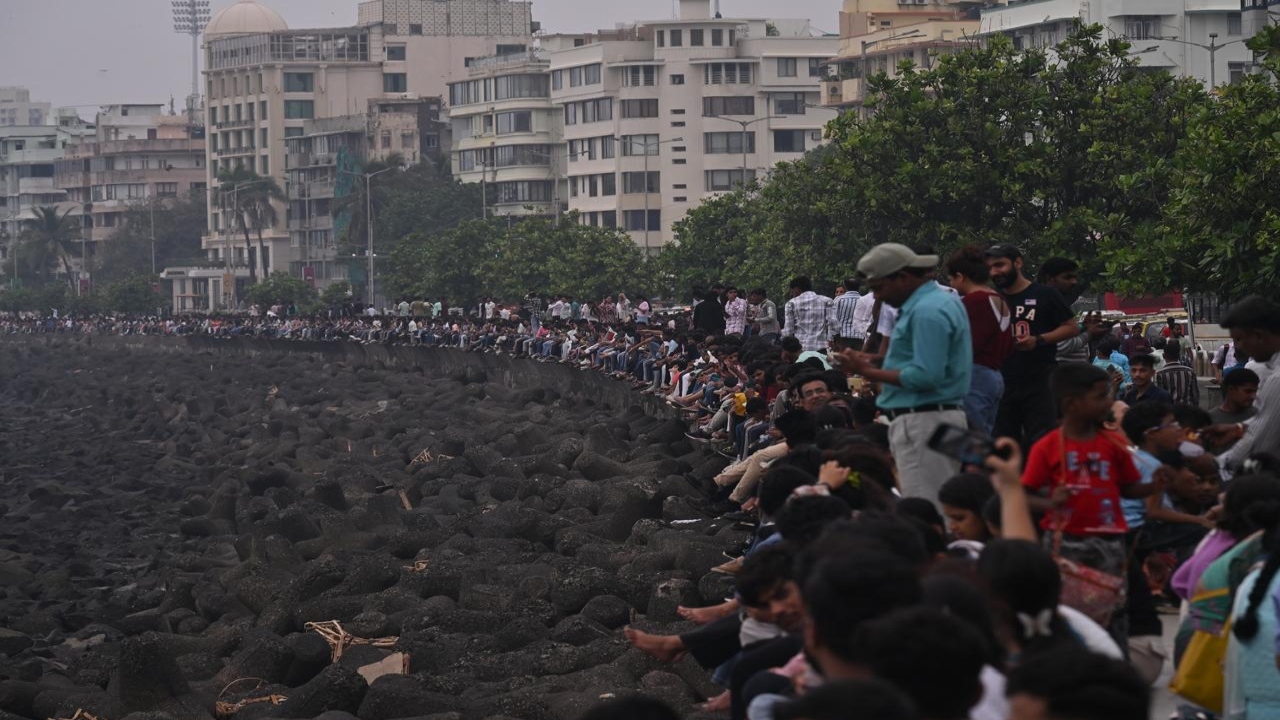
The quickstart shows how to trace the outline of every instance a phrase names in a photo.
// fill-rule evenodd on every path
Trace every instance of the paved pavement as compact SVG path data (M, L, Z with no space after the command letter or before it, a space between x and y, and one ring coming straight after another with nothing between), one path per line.
M1168 720L1177 708L1178 700L1168 689L1168 685L1173 673L1172 660L1173 641L1178 625L1178 616L1162 615L1164 630L1164 645L1169 657L1165 664L1161 675L1153 687L1153 696L1151 720Z

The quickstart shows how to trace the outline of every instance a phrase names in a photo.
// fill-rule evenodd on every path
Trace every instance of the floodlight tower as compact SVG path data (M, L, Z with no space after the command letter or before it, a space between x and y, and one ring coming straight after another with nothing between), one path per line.
M195 114L200 95L199 72L199 37L211 19L210 1L206 0L172 0L174 28L177 33L190 35L192 40L192 89L188 101L188 119L190 124L195 124Z

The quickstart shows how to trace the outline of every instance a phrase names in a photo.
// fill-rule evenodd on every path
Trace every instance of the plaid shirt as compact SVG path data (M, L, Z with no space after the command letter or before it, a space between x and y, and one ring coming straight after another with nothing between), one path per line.
M860 293L849 291L833 300L837 322L835 326L837 336L848 338L865 338L865 331L860 331L859 324L855 319L855 309L860 299Z
M834 304L830 298L807 291L788 301L785 306L785 326L783 332L784 336L795 336L805 351L825 351L832 329L836 327Z

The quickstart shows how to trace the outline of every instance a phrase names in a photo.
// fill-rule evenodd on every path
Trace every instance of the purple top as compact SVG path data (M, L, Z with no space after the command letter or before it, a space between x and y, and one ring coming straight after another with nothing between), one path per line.
M1210 565L1236 544L1236 539L1229 533L1222 530L1213 530L1190 558L1175 572L1171 581L1171 586L1176 594L1184 600L1190 600L1203 573Z

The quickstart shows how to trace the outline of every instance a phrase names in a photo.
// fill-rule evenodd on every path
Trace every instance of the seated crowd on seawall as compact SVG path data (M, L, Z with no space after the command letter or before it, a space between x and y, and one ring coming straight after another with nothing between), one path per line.
M667 403L689 423L688 439L724 456L719 473L686 478L705 494L699 509L751 529L751 539L713 570L734 577L735 593L716 606L680 608L681 633L625 630L631 645L663 661L695 660L724 690L704 707L735 719L851 718L943 720L1148 720L1163 672L1185 718L1280 718L1280 380L1280 303L1253 296L1234 302L1220 322L1232 340L1216 358L1222 402L1208 407L1181 329L1172 321L1157 340L1071 309L1078 266L1064 258L1045 259L1036 281L1025 276L1023 252L1011 245L961 248L946 258L890 243L868 251L832 298L816 293L811 279L797 276L777 303L765 289L719 285L697 290L692 307L663 310L624 295L590 304L532 295L509 307L487 299L454 313L442 302L400 301L385 313L343 312L302 318L279 306L238 316L152 318L0 315L0 336L56 334L235 337L436 347L555 363L609 375ZM594 719L675 717L657 701L624 696L587 714ZM1165 642L1165 622L1177 626L1172 644Z

